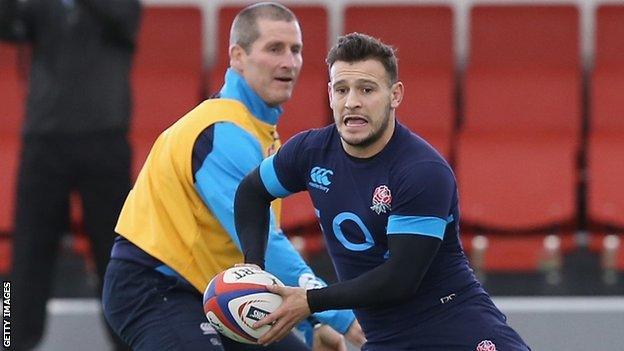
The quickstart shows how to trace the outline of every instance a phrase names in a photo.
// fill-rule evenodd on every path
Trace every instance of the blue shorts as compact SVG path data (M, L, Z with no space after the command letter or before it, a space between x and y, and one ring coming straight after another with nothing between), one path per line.
M521 338L506 322L507 318L494 304L487 294L479 294L462 301L442 305L434 309L423 318L419 317L422 322L416 327L406 331L392 341L392 346L382 342L376 344L368 343L363 347L362 351L397 351L401 350L428 351L531 351Z
M261 351L310 351L308 347L293 334L278 342L266 347L238 343L220 335L209 325L203 311L202 296L193 286L179 278L163 274L152 268L129 261L111 259L107 268L104 280L102 301L105 317L114 331L136 351L171 350L196 351Z

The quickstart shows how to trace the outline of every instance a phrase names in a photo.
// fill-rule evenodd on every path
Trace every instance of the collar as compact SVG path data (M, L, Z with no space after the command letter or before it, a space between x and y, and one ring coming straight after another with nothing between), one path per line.
M239 101L244 104L251 113L258 119L264 122L275 126L283 110L281 106L272 107L262 100L258 94L251 88L240 74L231 68L228 68L225 75L225 83L220 91L220 98L233 99Z

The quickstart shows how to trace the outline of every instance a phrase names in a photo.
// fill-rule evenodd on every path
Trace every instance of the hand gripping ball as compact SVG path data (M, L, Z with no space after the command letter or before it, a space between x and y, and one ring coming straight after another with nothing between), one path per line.
M267 290L266 285L276 284L284 287L282 282L270 273L253 266L242 266L230 268L216 275L209 283L205 291L203 298L204 311L210 324L223 335L229 338L242 343L255 344L259 338L269 330L270 326L266 325L254 330L251 326L279 307L282 302L282 297Z

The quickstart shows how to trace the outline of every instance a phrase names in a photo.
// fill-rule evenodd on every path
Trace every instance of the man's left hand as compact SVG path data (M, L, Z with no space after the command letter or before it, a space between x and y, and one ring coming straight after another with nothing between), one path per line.
M290 333L293 327L311 314L307 301L307 297L306 290L301 288L283 287L276 285L268 285L267 287L270 292L281 295L283 299L282 304L273 312L266 317L255 323L253 327L256 328L266 325L271 325L269 331L258 340L258 343L266 346L272 343L280 340Z

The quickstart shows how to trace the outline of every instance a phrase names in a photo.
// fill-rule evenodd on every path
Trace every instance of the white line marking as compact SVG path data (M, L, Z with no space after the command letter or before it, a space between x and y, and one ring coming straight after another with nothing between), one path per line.
M493 299L496 305L504 312L517 312L548 313L556 312L563 313L575 313L624 312L624 298L620 297L587 297L572 296L568 297L494 297Z
M64 298L60 299L52 299L48 301L47 308L48 313L56 315L75 315L98 314L101 309L101 305L100 300L92 298Z
M513 312L548 313L556 312L569 313L624 312L624 297L586 297L572 296L570 297L492 297L495 303L504 313ZM51 299L48 303L47 307L48 313L56 315L75 315L98 314L101 308L100 300L92 298L63 298L61 299Z

